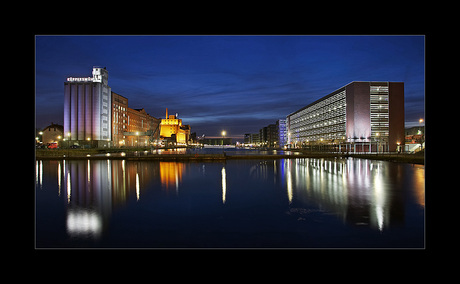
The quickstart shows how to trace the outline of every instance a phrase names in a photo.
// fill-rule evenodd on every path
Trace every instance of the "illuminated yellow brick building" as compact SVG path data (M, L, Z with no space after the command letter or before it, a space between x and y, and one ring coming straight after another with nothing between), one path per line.
M160 137L165 138L176 138L175 142L180 143L187 144L190 136L190 125L182 125L182 119L178 119L175 115L168 115L168 109L166 109L166 119L161 119L160 128Z

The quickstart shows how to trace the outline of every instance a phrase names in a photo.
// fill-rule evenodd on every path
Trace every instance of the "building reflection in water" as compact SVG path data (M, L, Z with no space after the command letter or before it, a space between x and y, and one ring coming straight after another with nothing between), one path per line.
M36 185L39 185L40 189L42 189L43 183L43 161L41 160L36 160L36 169L35 171L36 175L35 177Z
M160 181L162 188L168 190L174 188L177 195L185 167L183 163L170 162L149 163L131 162L124 160L77 160L45 161L46 165L43 165L44 161L36 160L36 183L41 190L44 175L57 179L58 197L64 192L65 196L67 212L66 224L68 233L71 237L88 238L98 238L111 215L113 208L125 204L132 195L138 201L142 199L142 189L149 183L156 180Z
M182 181L182 176L184 169L184 165L183 163L171 162L159 162L160 174L161 183L163 188L165 188L168 192L171 188L175 188L176 195L177 194L179 193L179 185Z
M290 204L292 203L293 193L292 185L293 181L292 180L291 163L283 163L283 171L282 174L286 176L287 190L287 196ZM287 170L284 171L284 168L285 169ZM288 159L287 161L289 161ZM285 164L285 168L284 166Z
M386 167L385 162L362 159L338 159L334 160L305 158L307 159L290 159L282 160L281 171L286 177L286 191L290 205L294 198L297 203L305 203L314 204L321 210L327 211L342 217L345 222L360 226L370 226L381 231L392 223L396 224L404 222L404 211L403 194L401 190L402 180L402 166Z
M388 227L404 222L405 215L404 200L405 196L404 189L407 184L413 189L413 196L421 207L425 206L424 189L425 174L423 166L403 164L390 164L386 162L361 159L337 159L333 160L304 158L306 159L287 159L258 162L249 166L249 178L259 181L272 181L282 190L286 192L287 204L291 209L313 207L338 216L346 222L358 226L369 226L381 231ZM99 238L104 231L114 208L127 203L130 199L139 202L143 201L143 190L153 187L148 184L153 183L168 193L172 188L177 196L185 172L185 168L191 164L174 162L140 162L121 160L74 160L48 161L36 160L36 187L42 190L43 179L53 178L57 183L58 194L64 200L67 210L66 224L68 233L71 237L88 238ZM222 165L219 171L210 175L203 164L196 167L203 178L221 180L222 203L227 205L228 177L236 165L227 163Z
M416 190L415 189L414 194L419 205L424 208L425 206L425 173L424 166L417 165L413 165L415 172L414 179L413 183L417 186L415 186Z
M150 163L128 162L124 160L65 160L61 161L52 161L57 163L57 173L58 193L59 197L64 190L67 207L67 216L66 220L67 232L71 237L86 238L99 238L106 225L114 207L120 206L128 201L130 195L135 197L138 202L142 198L141 194L143 186L154 178L159 176L159 165L156 163ZM40 172L41 164L37 160L37 181L41 183Z

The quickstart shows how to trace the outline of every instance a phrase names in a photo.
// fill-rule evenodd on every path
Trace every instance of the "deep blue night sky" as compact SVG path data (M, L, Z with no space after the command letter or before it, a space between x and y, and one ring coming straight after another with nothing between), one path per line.
M165 107L172 113L178 113L184 124L190 124L192 131L199 135L218 136L224 128L229 136L242 139L243 133L255 133L261 128L353 81L401 81L405 83L405 119L406 127L418 125L419 118L424 118L424 69L425 63L424 36L44 36L38 35L35 42L36 76L36 127L40 129L53 122L63 124L64 81L69 77L90 77L93 66L106 67L109 72L109 85L112 91L127 97L131 108L144 108L150 115L161 118L165 116Z

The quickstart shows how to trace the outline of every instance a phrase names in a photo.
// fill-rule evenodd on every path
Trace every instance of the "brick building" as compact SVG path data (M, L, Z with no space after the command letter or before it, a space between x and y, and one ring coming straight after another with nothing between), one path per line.
M127 113L126 130L125 134L127 134L125 140L124 145L129 146L149 146L150 133L151 131L154 139L159 139L159 129L160 119L151 116L146 112L144 108L140 109L134 109L127 107Z
M123 133L127 131L128 109L128 100L127 98L116 93L112 91L112 136L113 146L117 147L118 146L126 146L126 138Z

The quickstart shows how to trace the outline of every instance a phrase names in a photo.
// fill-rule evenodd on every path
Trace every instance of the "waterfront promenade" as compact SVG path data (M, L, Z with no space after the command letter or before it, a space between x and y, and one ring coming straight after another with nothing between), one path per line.
M221 161L235 159L284 159L307 158L327 158L331 159L338 158L346 158L350 157L368 159L407 163L418 164L424 164L424 153L410 154L386 153L338 153L320 152L292 151L248 151L247 154L235 154L230 151L224 150L220 153L204 153L191 151L191 153L177 153L173 151L160 153L156 150L151 150L148 148L140 148L138 149L41 149L37 149L35 153L36 159L110 159L142 161L147 160L170 161Z

